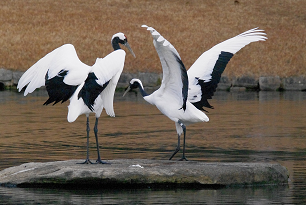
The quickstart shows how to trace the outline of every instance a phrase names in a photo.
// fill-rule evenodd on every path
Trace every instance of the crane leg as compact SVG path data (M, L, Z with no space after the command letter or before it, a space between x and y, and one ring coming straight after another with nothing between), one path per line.
M171 156L169 160L171 160L180 149L180 136L178 133L178 142L177 146L175 150Z
M89 116L87 116L87 120L86 124L87 128L86 127L87 135L87 154L85 162L79 164L93 164L89 159L89 133L90 129L89 124Z
M186 126L179 120L178 122L183 129L184 136L183 145L183 155L181 159L178 161L185 161L183 160L188 161L186 157L185 156L185 144L186 130Z
M98 160L97 158L96 163L101 164L108 164L108 163L101 160L99 149L98 137L97 132L98 134L98 118L96 118L95 127L94 125L94 130L96 141L97 150Z

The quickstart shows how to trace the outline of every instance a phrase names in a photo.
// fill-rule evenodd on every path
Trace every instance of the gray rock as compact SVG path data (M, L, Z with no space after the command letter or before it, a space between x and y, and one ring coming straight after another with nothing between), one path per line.
M24 73L23 71L13 71L12 80L13 80L13 84L16 85L17 85L19 80Z
M130 73L124 73L124 72L120 75L120 79L119 77L118 83L123 83L128 84L133 77Z
M218 85L217 90L229 90L231 88L232 84L231 80L226 76L221 76L220 81Z
M158 86L160 85L162 80L162 76L161 74L153 73L138 73L138 77L142 82L145 87L153 87Z
M0 69L0 81L10 81L12 78L13 72L10 70L5 69L1 68Z
M259 80L259 86L260 90L267 91L275 91L279 89L281 85L281 81L279 76L267 76L265 77L260 77Z
M282 81L282 88L285 90L293 90L302 91L306 90L306 78L301 76L296 76L298 77L291 77L283 78Z
M10 70L5 69L1 68L0 69L0 83L1 83L5 86L11 86L12 84L12 80L13 72Z
M162 74L152 73L144 73L138 72L140 73L122 73L119 79L117 88L118 87L126 87L128 86L131 79L136 78L140 79L142 82L144 87L155 87L160 85L161 83L162 78Z
M148 160L144 159L119 159L106 161L112 164L77 164L83 160L75 160L40 163L28 163L5 169L0 172L0 185L5 186L30 187L40 186L45 187L70 187L87 186L99 188L108 188L113 187L118 188L141 187L148 186L152 187L157 186L176 186L180 187L189 186L198 186L202 187L221 186L254 185L272 185L287 184L289 175L287 169L279 164L259 163L209 163L190 161Z
M245 76L241 76L243 77L234 78L232 82L232 86L235 87L246 87L244 88L255 90L259 88L258 83L259 83L258 79L253 78L255 77Z

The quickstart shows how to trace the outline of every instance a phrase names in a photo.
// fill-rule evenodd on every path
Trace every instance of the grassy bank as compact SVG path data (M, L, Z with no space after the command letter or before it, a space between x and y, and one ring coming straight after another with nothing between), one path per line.
M110 40L113 34L120 31L125 33L137 57L136 60L128 53L124 72L161 72L161 67L149 33L139 26L146 24L155 28L175 46L187 68L205 51L216 44L251 28L258 27L265 30L269 39L265 42L254 43L246 47L236 54L227 67L225 74L231 76L251 75L255 77L269 75L277 75L284 77L302 75L306 76L305 62L306 20L306 1L300 0L262 0L258 1L246 0L172 0L167 1L157 0L108 0L104 1L94 0L87 1L81 0L70 1L66 0L0 0L0 67L16 70L25 70L50 51L66 43L71 43L75 46L80 59L87 64L94 64L96 57L103 57L112 51Z

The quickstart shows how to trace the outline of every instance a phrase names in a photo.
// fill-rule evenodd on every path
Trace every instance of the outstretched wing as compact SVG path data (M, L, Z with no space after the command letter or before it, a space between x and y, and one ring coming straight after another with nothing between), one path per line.
M254 28L238 35L223 42L216 45L209 50L203 53L195 62L190 68L187 73L188 73L189 84L188 99L191 103L199 109L204 111L203 107L213 108L208 102L207 100L212 98L215 91L220 80L222 74L227 64L235 53L245 46L253 42L260 41L264 41L268 38L264 35L266 35L263 30L259 30L258 28Z
M182 104L181 108L186 109L186 104L188 93L188 79L187 72L183 63L177 51L173 46L173 45L157 32L154 28L143 25L146 29L150 31L153 38L153 43L160 59L163 71L163 77L161 86L158 91L163 93L169 95L175 96Z
M105 57L103 58L98 58L93 66L92 71L95 75L97 79L95 80L97 85L99 85L102 89L100 93L101 93L102 102L107 114L113 117L115 116L115 115L113 107L113 102L115 90L116 87L120 76L123 70L124 66L125 58L126 54L124 50L120 49L115 51L114 51Z
M76 86L82 83L87 77L87 75L91 68L85 64L80 61L75 50L74 46L70 44L66 44L49 53L38 61L25 72L20 79L17 86L18 90L21 91L23 87L27 86L24 94L25 97L28 93L32 93L35 89L45 85L46 80L52 79L56 77L60 79L59 80L67 85Z

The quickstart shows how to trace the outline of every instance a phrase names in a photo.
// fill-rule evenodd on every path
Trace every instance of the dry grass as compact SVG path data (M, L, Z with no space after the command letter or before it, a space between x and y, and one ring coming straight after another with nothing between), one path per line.
M205 51L216 44L251 28L259 27L265 30L269 39L265 42L254 43L241 50L230 62L225 72L229 76L251 75L256 76L272 75L287 76L302 75L306 76L305 62L306 8L306 2L302 0L262 0L258 1L250 0L173 0L166 1L158 0L108 0L104 1L94 0L87 1L81 0L70 1L66 0L0 0L0 7L0 67L16 70L25 70L46 54L65 43L70 43L74 44L81 60L88 64L93 64L96 58L105 56L112 51L110 40L113 34L120 31L125 33L137 57L136 60L128 53L124 72L161 72L160 64L149 33L139 26L146 24L155 28L177 48L187 69Z

